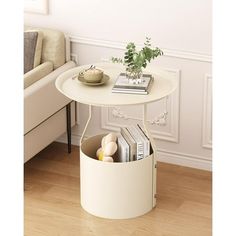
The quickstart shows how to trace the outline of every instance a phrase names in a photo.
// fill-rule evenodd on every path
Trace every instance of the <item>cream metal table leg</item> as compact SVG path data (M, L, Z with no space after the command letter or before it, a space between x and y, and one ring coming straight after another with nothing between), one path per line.
M146 133L151 143L151 144L153 151L153 169L152 167L153 173L153 206L154 208L156 205L156 184L157 164L156 166L157 160L157 149L154 140L148 127L147 118L147 104L144 104L143 107L143 125Z
M85 133L90 122L92 115L92 105L89 105L89 115L85 126L83 132L81 136L80 143L80 148L83 141Z

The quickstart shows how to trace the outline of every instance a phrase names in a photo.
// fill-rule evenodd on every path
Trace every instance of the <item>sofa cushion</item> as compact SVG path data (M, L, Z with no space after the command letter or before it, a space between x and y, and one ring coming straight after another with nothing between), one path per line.
M42 54L41 63L45 62L50 61L54 64L53 65L54 70L58 68L63 65L66 61L66 53L65 46L66 48L65 41L65 35L61 31L49 29L38 27L25 26L25 30L35 30L39 31L43 33L43 37Z
M24 88L26 88L28 87L39 80L46 76L53 71L53 66L52 62L45 62L41 64L28 72L24 74Z
M28 133L28 132L34 128L40 123L56 112L70 102L71 100L62 94L57 90L55 85L55 81L60 74L61 74L76 66L74 62L70 61L65 64L59 68L55 70L43 78L34 83L30 86L24 89L24 134Z
M25 73L31 70L40 64L41 60L42 48L43 35L41 32L37 31L26 31L28 32L24 32L24 73Z

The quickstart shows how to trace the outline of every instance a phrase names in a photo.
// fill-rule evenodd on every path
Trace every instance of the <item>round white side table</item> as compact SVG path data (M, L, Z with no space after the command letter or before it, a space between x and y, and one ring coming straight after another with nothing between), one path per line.
M84 209L90 213L96 216L113 219L121 219L130 218L142 215L146 213L156 206L156 165L157 149L147 124L147 104L161 99L171 94L176 89L177 84L171 73L166 72L157 69L153 67L149 67L146 73L150 73L155 77L149 95L125 94L112 93L112 88L119 74L126 69L122 66L110 63L99 63L94 65L102 70L111 78L105 85L94 87L85 85L76 80L75 77L81 71L90 67L90 65L80 66L69 70L60 75L56 81L56 88L63 94L69 98L80 103L89 105L89 116L82 134L80 142L80 172L81 204ZM90 139L83 141L86 130L92 117L92 106L103 106L110 107L115 106L138 105L143 105L143 125L146 133L151 143L153 154L148 157L141 160L125 163L106 163L88 157L95 151L101 140L102 135L98 135Z

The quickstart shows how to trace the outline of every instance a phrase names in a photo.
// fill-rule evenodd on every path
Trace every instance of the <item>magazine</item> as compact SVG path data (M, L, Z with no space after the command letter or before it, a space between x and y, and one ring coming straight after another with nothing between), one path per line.
M143 74L141 80L142 78L142 83L138 84L134 84L127 78L125 73L121 73L118 77L112 89L112 92L117 93L122 93L147 94L150 92L151 87L153 80L153 76L150 74Z

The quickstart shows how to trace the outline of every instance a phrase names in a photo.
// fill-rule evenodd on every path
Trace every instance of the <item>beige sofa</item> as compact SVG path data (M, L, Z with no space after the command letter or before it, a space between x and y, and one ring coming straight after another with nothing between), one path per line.
M35 30L42 32L43 37L42 44L42 53L40 63L41 64L24 74L24 162L27 161L52 142L65 132L67 131L68 143L68 150L70 153L71 137L71 128L75 123L74 106L71 100L59 93L55 86L55 81L58 76L69 69L75 67L75 63L70 60L70 42L60 31L48 29L30 27L26 26L24 31Z

